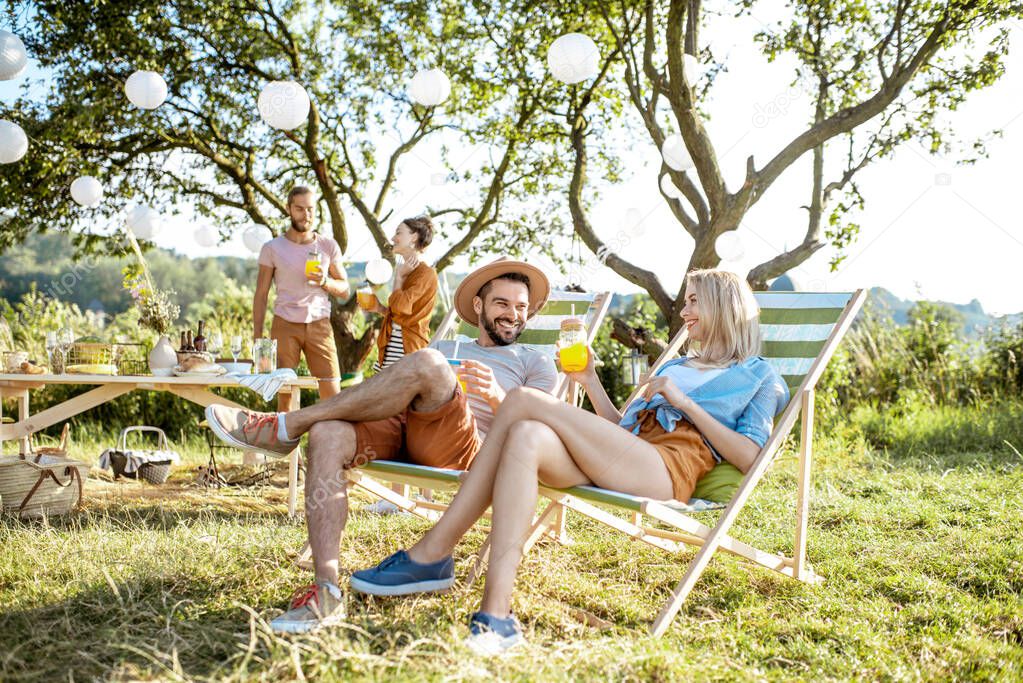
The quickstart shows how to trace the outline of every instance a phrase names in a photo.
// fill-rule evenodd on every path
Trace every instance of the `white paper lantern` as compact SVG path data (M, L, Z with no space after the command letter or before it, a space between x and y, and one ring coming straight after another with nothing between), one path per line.
M552 43L548 51L547 58L549 68L554 78L569 84L575 84L594 77L599 73L600 54L596 44L592 39L582 33L569 33L561 36Z
M310 109L310 99L304 87L297 82L290 81L272 81L265 86L259 95L257 105L261 118L271 127L282 130L291 130L297 128L307 119Z
M270 229L265 226L256 224L251 226L244 231L242 238L244 245L250 252L259 253L265 243L273 239Z
M7 120L0 119L0 164L14 163L20 160L26 154L28 147L28 139L23 129L18 125Z
M667 137L664 142L661 149L662 158L669 168L678 171L684 171L693 167L694 163L680 135L674 134Z
M390 262L383 258L379 258L368 261L365 268L365 274L366 278L370 283L378 285L389 282L393 274L393 268Z
M206 248L215 247L219 240L219 233L214 227L208 224L201 224L195 231L193 236L197 244L202 247Z
M430 107L439 105L449 97L451 90L450 80L441 69L427 69L416 72L409 84L407 91L410 98L418 104Z
M634 207L626 210L624 217L624 228L630 233L637 236L642 236L645 232L644 217L642 211Z
M683 193L674 183L670 175L666 173L660 178L660 188L664 195L672 199L679 199L683 197Z
M103 197L104 191L102 184L93 176L82 176L71 182L70 191L73 200L80 205L86 207L93 206L99 203Z
M693 55L686 53L683 57L683 66L686 77L691 86L701 79L705 71L704 65Z
M162 76L158 73L153 71L139 70L131 74L127 80L124 87L128 99L137 107L148 110L156 109L166 100L168 93L168 87Z
M162 220L160 214L153 209L145 205L137 205L128 211L127 216L127 224L137 238L151 240L160 230L162 226Z
M742 238L735 231L729 231L718 236L715 243L715 250L720 258L724 260L733 261L740 259L745 255L745 249Z
M0 80L11 80L20 76L26 67L27 63L27 54L25 46L18 36L6 30L0 30Z

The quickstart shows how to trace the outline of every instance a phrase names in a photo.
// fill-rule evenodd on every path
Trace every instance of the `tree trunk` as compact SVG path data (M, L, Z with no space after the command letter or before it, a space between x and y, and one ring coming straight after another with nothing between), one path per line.
M357 337L355 331L355 316L359 314L356 297L352 296L347 302L342 303L333 301L330 315L337 350L340 369L342 373L357 372L374 347L380 325L381 319L375 316L373 320L367 327L361 337Z

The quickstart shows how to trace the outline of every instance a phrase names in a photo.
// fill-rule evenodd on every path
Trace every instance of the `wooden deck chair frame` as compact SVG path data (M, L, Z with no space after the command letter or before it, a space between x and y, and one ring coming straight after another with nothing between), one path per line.
M653 546L672 552L679 552L687 544L700 547L686 572L652 624L651 633L657 638L666 631L715 553L723 550L794 579L810 583L822 581L806 560L806 541L812 457L815 388L828 363L865 300L865 290L852 292L830 333L778 419L770 436L715 525L710 527L660 501L625 495L593 487L577 487L567 490L558 490L540 486L539 493L550 501L537 517L526 539L523 554L542 536L544 522L560 508L568 508ZM795 532L793 556L789 558L759 550L728 535L733 523L767 470L801 412L803 416L799 457ZM676 355L687 337L683 328L673 339L644 377L643 383ZM488 555L489 538L480 551L472 578L480 574ZM592 503L602 504L633 513L631 522L610 513ZM669 531L642 524L644 514L676 530ZM642 387L642 381L628 401L633 401Z
M346 471L349 491L355 486L376 498L389 501L400 509L430 521L436 521L447 507L446 503L416 500L410 498L410 486L439 490L454 490L458 488L463 472L384 461L374 461L363 467ZM587 343L592 344L607 313L611 303L612 295L610 291L595 293L584 314L592 309L593 314L587 329ZM562 542L568 541L565 531L564 507L558 507L556 516L551 520L549 515L543 519L549 524L543 529ZM577 401L580 397L577 387L561 372L552 394L566 400ZM435 332L433 339L444 339L454 332L459 319L453 307L445 316ZM311 567L311 553L307 543L299 553L296 563L300 566ZM402 492L394 491L382 482L398 483L404 486Z

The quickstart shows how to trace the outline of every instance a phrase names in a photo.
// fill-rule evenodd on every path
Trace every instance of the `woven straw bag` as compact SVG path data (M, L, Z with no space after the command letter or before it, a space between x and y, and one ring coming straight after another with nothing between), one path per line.
M90 464L65 458L42 454L34 456L0 456L0 498L4 511L11 512L27 518L66 514L81 504L85 477L91 468Z

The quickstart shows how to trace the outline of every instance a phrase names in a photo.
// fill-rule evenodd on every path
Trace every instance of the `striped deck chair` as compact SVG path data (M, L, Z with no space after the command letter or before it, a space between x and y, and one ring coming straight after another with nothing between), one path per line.
M791 391L791 401L776 421L772 434L712 528L685 514L709 509L704 501L690 501L689 507L673 501L658 501L589 486L560 490L540 486L540 494L550 501L536 519L525 544L524 553L543 535L545 521L564 507L576 511L653 546L676 554L688 544L700 547L685 574L653 623L651 633L657 638L665 632L716 550L723 550L795 579L812 583L821 581L806 561L806 539L810 484L815 387L830 359L864 301L864 290L848 293L757 292L756 297L759 304L764 358L779 371ZM793 555L788 558L762 551L729 536L729 530L802 411L803 415L795 512L796 521ZM647 378L678 353L685 339L685 329L677 334L648 373ZM479 554L473 577L480 573L487 556L487 542ZM643 514L675 530L670 531L643 524ZM607 512L604 507L632 514L632 521ZM639 395L640 385L629 401Z
M410 486L438 490L453 490L458 488L463 471L441 469L394 461L378 460L356 469L346 471L349 488L357 487L377 498L387 500L404 510L431 521L437 520L448 505L437 501L414 500L410 496ZM606 315L611 302L611 292L591 293L553 290L541 312L531 318L519 339L520 343L553 356L555 352L561 321L570 317L582 317L586 328L588 343L592 343ZM434 335L434 340L454 338L471 344L478 336L478 329L459 320L453 307L443 320ZM553 395L577 403L581 397L578 388L560 372ZM550 527L550 532L562 541L566 540L564 528L564 508L560 508ZM300 566L311 567L311 556L307 545L300 551L296 563ZM403 484L403 492L396 491L380 482Z

